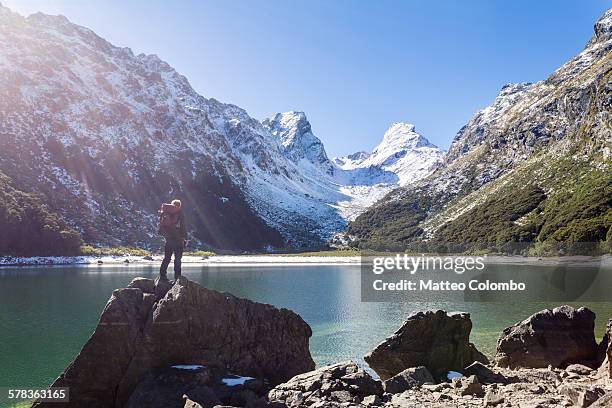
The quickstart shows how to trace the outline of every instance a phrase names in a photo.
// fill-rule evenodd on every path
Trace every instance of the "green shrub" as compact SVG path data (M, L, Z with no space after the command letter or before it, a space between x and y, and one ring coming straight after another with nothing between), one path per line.
M20 191L13 186L9 177L0 172L0 254L4 255L25 256L40 256L77 255L80 251L82 240L79 232L70 227L56 214L48 210L37 195Z
M515 222L533 210L546 198L544 191L539 187L532 185L517 191L511 197L501 196L495 196L489 199L442 226L435 234L434 241L463 245L466 249L479 250L495 247L505 247L502 253L512 249L505 244L511 243L532 242L536 235L535 226L529 223L520 225Z

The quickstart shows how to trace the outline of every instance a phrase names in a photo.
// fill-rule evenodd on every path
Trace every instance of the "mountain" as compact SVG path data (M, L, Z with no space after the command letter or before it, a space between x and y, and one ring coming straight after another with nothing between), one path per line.
M237 250L258 250L274 247L314 247L324 245L336 232L344 230L350 214L359 214L372 199L367 190L385 191L400 177L380 166L344 170L329 159L322 143L314 134L304 112L286 112L260 122L239 107L201 96L192 88L187 79L155 55L134 54L129 48L116 47L86 28L73 24L64 17L37 13L25 18L0 5L0 169L14 190L37 197L44 209L66 223L57 229L76 231L85 242L98 245L136 245L155 248L162 241L157 233L157 213L160 203L176 197L183 200L192 243L197 246Z
M40 195L49 209L57 214L81 234L86 242L109 245L119 244L150 245L158 241L156 212L161 202L177 196L184 201L194 240L222 248L257 248L267 245L283 245L282 236L254 213L241 187L245 180L244 164L238 155L246 155L259 166L272 162L262 126L239 108L202 97L195 92L184 77L154 55L134 55L130 49L115 47L86 28L75 25L62 16L50 16L38 13L25 18L3 7L0 12L0 168L20 190Z
M297 165L303 160L310 163L329 175L333 175L334 170L332 164L328 158L322 142L312 132L311 125L307 119L305 113L292 111L290 112L276 114L274 118L264 120L263 124L273 136L277 138L281 145L281 150L284 156L288 158Z
M558 69L547 79L533 84L525 83L505 85L490 106L476 113L455 137L442 165L430 175L407 187L396 189L350 224L348 233L360 247L423 250L444 247L460 247L468 250L494 248L511 251L515 248L529 246L534 254L562 243L573 245L585 242L601 242L609 244L611 240L612 204L611 148L612 144L612 10L608 10L595 25L595 34L583 51Z
M347 156L334 158L332 162L344 172L339 177L345 177L344 186L340 189L351 199L339 203L343 215L347 220L352 220L365 211L388 193L399 186L404 186L414 183L430 174L442 162L444 151L430 143L426 138L416 132L415 126L409 123L398 122L391 125L386 131L380 144L370 153L361 151Z
M277 114L261 123L280 145L281 154L297 168L292 174L277 174L266 172L265 181L250 194L261 197L254 205L262 215L268 223L283 231L302 232L301 241L308 241L317 236L327 240L346 229L347 221L353 219L395 187L413 182L429 174L442 157L444 153L415 132L405 133L405 127L395 124L386 132L382 142L372 154L363 153L330 160L320 139L315 134L304 112L291 111ZM358 164L348 165L349 157L355 158L368 156L373 161L365 160ZM303 235L310 230L311 235Z
M432 144L424 137L416 132L414 124L399 122L391 125L384 135L381 143L374 149L372 153L358 152L351 155L333 159L340 168L347 170L362 168L377 168L395 174L397 178L397 183L402 186L412 183L428 175L443 157L444 153L441 149Z

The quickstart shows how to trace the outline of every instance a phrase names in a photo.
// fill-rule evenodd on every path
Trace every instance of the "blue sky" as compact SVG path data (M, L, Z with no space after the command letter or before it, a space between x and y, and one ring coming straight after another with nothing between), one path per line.
M274 0L250 1L220 0L216 1L22 0L1 0L3 4L24 15L37 11L65 15L74 22L89 27L117 46L128 46L136 52L155 53L186 76L198 93L243 107L254 117L262 119L280 111L305 110L316 135L323 140L330 156L372 149L392 122L405 121L413 123L419 132L439 146L447 148L456 132L479 109L489 104L505 82L540 81L582 49L592 34L593 23L607 9L612 7L612 0L538 1L449 1Z

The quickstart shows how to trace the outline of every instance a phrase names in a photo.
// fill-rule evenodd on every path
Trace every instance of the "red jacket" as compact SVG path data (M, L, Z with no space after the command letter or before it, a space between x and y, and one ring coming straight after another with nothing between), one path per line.
M173 242L182 244L187 237L186 228L184 217L181 209L171 204L163 203L160 213L160 218L162 213L178 214L177 222L172 226L160 226L160 233L165 237L167 242Z

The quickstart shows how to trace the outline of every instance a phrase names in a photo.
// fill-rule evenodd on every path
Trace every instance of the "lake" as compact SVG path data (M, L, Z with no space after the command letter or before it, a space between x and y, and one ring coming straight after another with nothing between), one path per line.
M222 266L184 266L184 276L211 289L230 292L237 296L294 310L308 322L314 331L309 348L318 366L350 359L363 363L363 356L400 326L407 315L414 310L433 309L459 310L471 313L474 327L471 338L480 350L491 357L494 353L497 338L503 329L541 309L558 306L560 302L546 301L466 302L435 293L413 298L410 303L361 302L360 266L350 265L331 266ZM0 387L41 387L49 385L77 354L96 326L100 313L114 288L124 287L136 276L155 277L158 268L151 266L125 265L104 265L84 267L40 267L0 268ZM568 304L589 306L597 315L597 336L601 336L607 320L612 317L612 301L586 301ZM508 265L497 266L513 273L547 274L551 267ZM582 277L586 271L579 267L572 269L571 275ZM605 276L612 276L612 271L605 269Z

